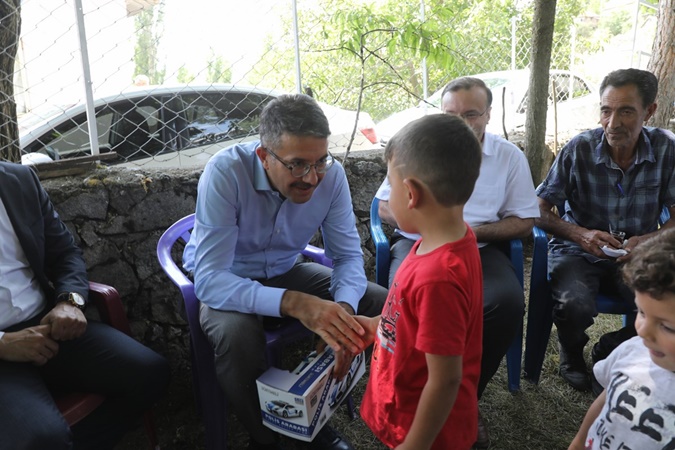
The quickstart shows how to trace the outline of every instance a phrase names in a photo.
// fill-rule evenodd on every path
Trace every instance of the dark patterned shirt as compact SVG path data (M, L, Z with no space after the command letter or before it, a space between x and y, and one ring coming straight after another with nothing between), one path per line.
M664 206L669 208L675 204L675 135L668 130L644 127L639 139L634 163L624 172L610 157L603 129L599 128L582 133L573 138L559 153L546 178L536 190L538 196L554 205L561 205L564 209L563 220L590 229L609 231L609 227L626 232L626 238L651 232L657 229L660 212ZM582 254L589 257L578 244L553 237L549 245L551 253Z

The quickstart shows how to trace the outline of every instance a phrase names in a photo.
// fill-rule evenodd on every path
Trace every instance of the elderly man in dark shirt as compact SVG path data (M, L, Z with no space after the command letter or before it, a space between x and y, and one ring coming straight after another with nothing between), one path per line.
M574 138L562 149L544 181L537 189L541 216L535 224L554 236L549 245L549 268L552 293L555 304L553 318L557 328L560 347L560 374L573 387L582 391L590 389L590 380L582 350L589 339L585 332L596 314L595 299L598 292L606 292L632 303L633 293L622 283L617 271L622 263L630 258L630 251L651 236L675 225L675 221L670 220L658 229L658 218L663 207L668 207L672 216L675 211L675 135L666 130L642 126L655 113L658 82L652 73L634 68L610 72L600 86L601 104L600 122L602 127L582 133ZM628 324L624 337L635 335L634 324ZM556 206L560 215L551 210Z

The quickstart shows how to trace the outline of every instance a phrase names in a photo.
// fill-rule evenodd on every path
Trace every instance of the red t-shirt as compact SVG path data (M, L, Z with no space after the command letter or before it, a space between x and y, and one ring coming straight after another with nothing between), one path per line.
M474 233L469 227L462 240L444 245L425 255L415 255L421 241L415 244L396 274L383 310L374 346L368 384L361 407L362 418L378 438L386 445L393 448L402 443L410 428L428 375L425 354L462 356L462 379L456 401L444 426L434 442L432 449L443 450L469 450L476 440L478 407L477 400L477 386L480 372L482 343L482 269Z

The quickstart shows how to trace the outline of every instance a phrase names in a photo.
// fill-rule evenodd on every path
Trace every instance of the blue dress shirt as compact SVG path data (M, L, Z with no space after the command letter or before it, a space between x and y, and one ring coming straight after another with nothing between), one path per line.
M194 271L196 294L200 301L215 309L280 317L280 302L285 289L264 286L256 280L267 279L287 273L296 262L299 255L319 228L322 232L326 254L334 263L330 291L334 300L348 303L356 312L367 285L364 269L360 238L357 232L349 188L344 168L337 162L330 168L316 188L310 200L302 204L294 203L281 197L270 184L265 170L255 152L260 143L255 141L226 148L214 155L206 166L199 182L194 230L183 256L185 269Z

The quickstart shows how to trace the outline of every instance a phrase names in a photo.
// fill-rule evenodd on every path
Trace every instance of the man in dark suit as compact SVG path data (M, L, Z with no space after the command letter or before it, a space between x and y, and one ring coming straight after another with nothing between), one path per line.
M0 162L0 437L0 449L111 449L165 390L168 382L169 367L165 359L126 335L100 322L88 321L83 313L87 302L88 286L85 263L72 235L60 219L37 177L31 169L20 165ZM106 401L91 414L70 428L56 407L50 393L52 389L103 393Z

